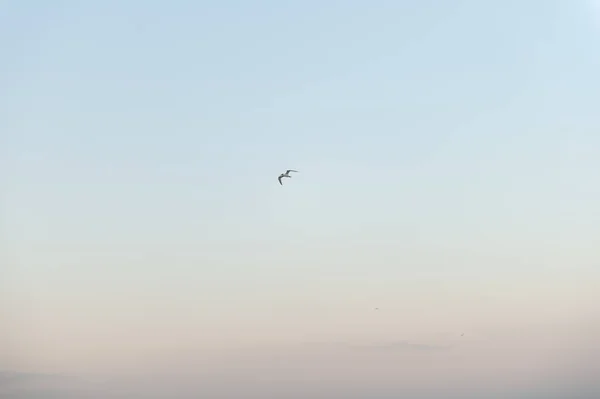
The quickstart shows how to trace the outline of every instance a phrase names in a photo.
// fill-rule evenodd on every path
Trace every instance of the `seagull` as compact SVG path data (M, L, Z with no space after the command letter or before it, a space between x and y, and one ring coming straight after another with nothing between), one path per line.
M296 172L297 173L298 171L289 169L291 170L288 170L284 173L280 174L278 178L280 185L284 185L282 183L282 178L287 177L287 178L291 178L292 176L288 173L292 172Z

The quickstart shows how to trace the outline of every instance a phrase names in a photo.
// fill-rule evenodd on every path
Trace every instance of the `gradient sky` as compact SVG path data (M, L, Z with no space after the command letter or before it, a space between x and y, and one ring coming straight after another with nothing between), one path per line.
M592 362L588 345L598 345L590 331L600 311L600 2L571 0L339 1L54 1L0 1L0 166L2 171L0 271L0 370L47 373L141 375L221 370L225 385L274 378L283 390L308 389L322 380L329 396L361 392L371 397L440 386L464 389L507 389L523 375L539 375L538 388L553 375L588 378L600 364ZM244 377L234 370L248 358L263 365L271 377ZM301 171L281 187L275 177L289 167ZM413 377L399 381L394 375L399 369ZM295 367L278 367L283 358ZM355 353L364 346L371 357Z

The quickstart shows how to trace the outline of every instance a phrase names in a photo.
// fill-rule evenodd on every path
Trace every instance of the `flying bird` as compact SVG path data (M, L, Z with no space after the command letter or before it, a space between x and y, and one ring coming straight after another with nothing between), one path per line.
M288 173L292 172L296 172L297 173L298 171L289 169L291 170L287 170L286 172L279 175L278 180L281 186L282 184L283 186L282 182L282 178L287 177L287 178L291 178L292 176Z

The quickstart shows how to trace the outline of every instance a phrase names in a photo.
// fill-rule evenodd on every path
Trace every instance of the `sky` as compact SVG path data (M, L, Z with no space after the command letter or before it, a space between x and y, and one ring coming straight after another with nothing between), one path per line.
M440 392L520 398L529 395L587 395L599 387L592 377L600 368L597 330L600 320L600 111L600 3L594 0L314 1L80 1L0 0L0 188L0 371L0 389L15 398L68 397L59 391L96 377L104 382L83 384L100 397L185 398L202 392L227 399L256 395L262 398L390 398L402 394L431 399ZM289 168L300 171L280 187L276 176Z

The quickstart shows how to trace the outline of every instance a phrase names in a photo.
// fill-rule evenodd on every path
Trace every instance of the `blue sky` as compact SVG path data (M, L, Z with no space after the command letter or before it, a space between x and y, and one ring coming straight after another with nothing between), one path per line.
M536 323L537 327L585 320L598 310L600 211L600 112L600 9L591 1L302 1L44 2L31 0L0 3L0 113L2 185L2 270L3 311L12 326L0 368L28 371L109 371L115 362L137 368L133 359L146 356L158 359L188 350L229 350L243 346L365 339L380 343L413 340L434 343L467 330L470 337L496 334ZM301 171L281 187L276 176L289 167ZM372 315L374 306L391 313Z

